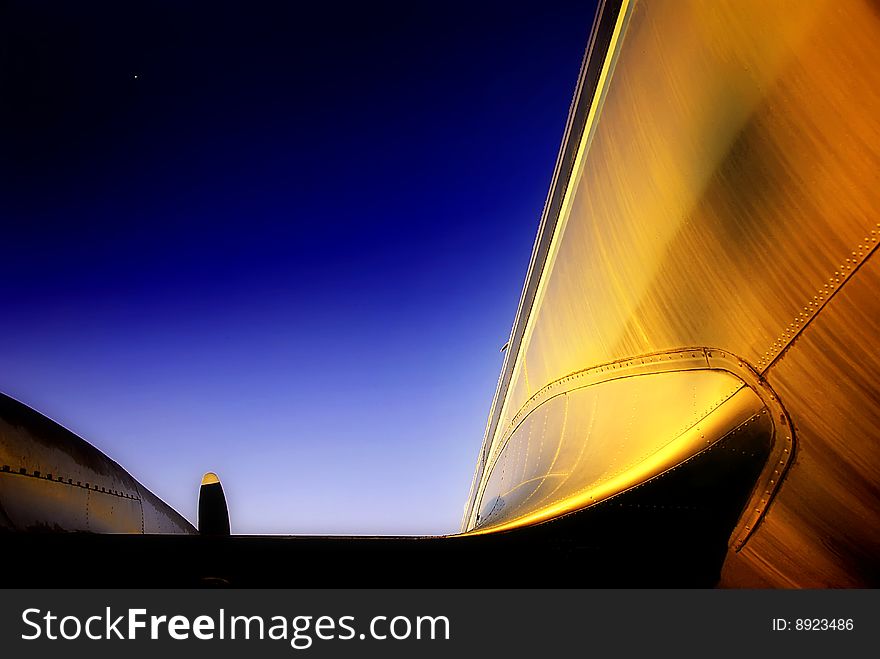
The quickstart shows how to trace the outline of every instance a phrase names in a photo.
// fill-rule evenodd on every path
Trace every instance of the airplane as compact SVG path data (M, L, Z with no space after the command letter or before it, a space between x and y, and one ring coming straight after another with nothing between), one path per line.
M880 263L876 256L880 227L880 11L869 0L792 2L753 0L603 0L596 14L458 534L431 537L355 536L233 536L218 475L206 473L200 489L198 530L96 447L7 395L0 397L0 535L7 567L5 585L380 586L545 586L781 588L876 587L880 584Z

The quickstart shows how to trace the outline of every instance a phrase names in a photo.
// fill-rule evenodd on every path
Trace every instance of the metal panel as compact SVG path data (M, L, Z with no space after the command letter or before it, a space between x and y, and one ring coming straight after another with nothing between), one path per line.
M766 409L760 398L739 379L724 371L690 370L621 377L565 391L544 401L521 422L506 443L491 471L479 509L478 528L497 528L504 523L542 520L606 499L654 477L698 453Z
M476 527L476 506L491 478L492 461L500 456L537 392L574 372L638 355L710 345L740 356L746 368L768 376L795 422L821 440L810 439L792 476L791 494L782 485L776 518L817 505L829 526L811 524L808 517L788 519L789 534L802 534L802 542L771 540L774 521L759 530L747 547L777 544L766 562L808 549L819 565L831 565L839 553L849 557L837 571L818 567L815 574L784 569L772 583L877 584L876 560L864 557L880 526L876 485L859 491L874 511L857 524L851 515L831 515L844 499L838 489L866 465L878 474L877 425L857 426L865 441L852 440L817 419L817 397L824 396L840 419L877 414L877 373L863 377L847 368L846 351L834 350L831 357L804 356L800 368L781 366L801 349L800 333L823 320L839 294L856 295L856 303L827 322L848 326L847 312L860 319L860 330L834 336L859 341L858 352L878 343L880 314L865 316L856 310L869 294L856 275L876 250L880 196L880 15L872 2L817 0L806 2L639 0L622 4L622 27L600 63L608 72L600 82L556 222L550 230L544 269L531 273L526 287L536 290L532 306L520 309L515 325L525 325L520 346L513 346L501 378L511 383L496 396L464 528ZM850 400L841 395L840 379L856 378L864 389ZM765 469L766 484L784 474L778 459ZM614 459L604 453L593 458L600 462Z
M195 529L175 511L136 481L125 469L78 436L51 420L10 397L0 394L0 528L21 531L86 531L106 533L195 533Z
M880 318L880 260L872 258L809 326L781 359L769 370L768 379L779 392L795 426L798 439L797 457L762 525L741 552L728 557L721 585L759 586L848 587L880 584L880 491L877 484L880 473L880 399L877 380L880 369L877 325Z

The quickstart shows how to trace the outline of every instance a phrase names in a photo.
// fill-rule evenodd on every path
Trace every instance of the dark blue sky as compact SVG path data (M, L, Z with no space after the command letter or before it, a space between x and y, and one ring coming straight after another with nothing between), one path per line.
M83 435L195 523L197 488L202 472L216 469L225 484L234 532L438 533L457 530L515 310L595 8L595 2L307 4L303 3L7 3L0 11L0 225L0 388Z

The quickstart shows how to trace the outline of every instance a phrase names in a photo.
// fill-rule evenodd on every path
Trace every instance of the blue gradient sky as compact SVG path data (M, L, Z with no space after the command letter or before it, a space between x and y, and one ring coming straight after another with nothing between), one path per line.
M0 121L0 224L0 295L0 390L31 405L95 444L194 523L201 473L215 469L223 479L235 533L437 533L457 531L509 332L595 8L594 3L543 1L526 3L408 3L302 9L295 3L107 3L13 2L0 9Z

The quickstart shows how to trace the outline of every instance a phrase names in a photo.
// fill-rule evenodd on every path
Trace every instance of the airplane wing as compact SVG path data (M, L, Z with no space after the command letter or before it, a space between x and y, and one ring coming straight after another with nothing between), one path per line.
M10 530L2 540L25 569L17 577L51 583L293 585L519 585L795 587L877 587L880 543L880 385L880 331L880 264L875 256L880 225L880 12L868 1L771 2L755 0L605 0L596 16L458 535L435 537L248 537L227 535L229 520L218 478L205 475L200 506L201 534L117 465L75 436L11 399L0 398L0 526ZM57 555L75 556L86 568L75 575L50 561Z
M721 451L718 468L726 474L740 456L751 452L757 462L738 485L743 493L734 505L722 586L876 586L880 522L876 476L880 462L880 390L877 379L880 264L876 258L880 193L880 75L880 17L872 3L691 2L661 1L605 2L583 74L529 271L461 528L467 531L513 528L590 508L620 506L640 488ZM697 522L707 502L697 487L685 501L651 501L647 515L675 517L680 503ZM706 471L703 477L714 481L723 475Z

